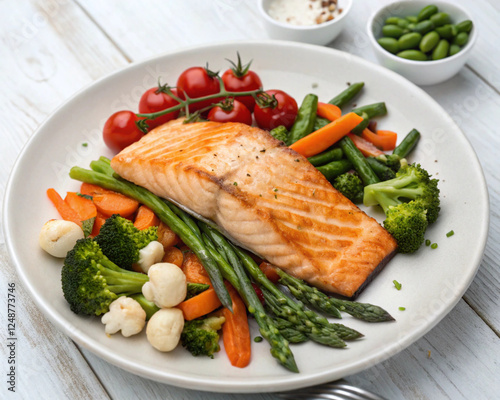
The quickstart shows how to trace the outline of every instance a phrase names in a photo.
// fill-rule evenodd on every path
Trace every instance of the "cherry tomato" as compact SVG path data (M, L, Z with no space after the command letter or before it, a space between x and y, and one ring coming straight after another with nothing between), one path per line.
M131 111L118 111L110 116L106 122L103 129L103 138L106 145L113 151L118 152L122 150L126 147L142 138L144 134L135 123L142 118L137 117L136 114Z
M252 124L252 117L251 112L247 109L245 105L237 100L228 99L222 104L227 103L227 107L216 106L211 109L208 114L208 120L218 122L238 122L250 125ZM231 108L227 110L226 108Z
M257 90L262 88L262 83L260 77L253 71L249 70L251 62L243 66L239 55L238 53L238 63L231 62L233 68L226 70L222 76L223 82L227 91L238 92ZM253 112L255 104L255 99L251 96L241 96L236 99L241 102L252 112Z
M254 116L259 127L263 129L270 130L282 125L289 129L291 128L296 118L298 110L297 102L289 95L283 91L279 90L269 90L265 92L271 96L274 95L277 101L277 105L268 107L263 107L258 104L256 104L254 111Z
M145 92L142 96L139 103L139 113L144 114L158 112L175 106L179 103L166 93L159 91L159 87L153 87ZM148 128L152 129L178 117L179 113L179 110L167 114L152 120L147 120ZM175 96L179 96L176 89L170 89Z
M217 79L217 75L203 67L191 67L180 74L177 83L177 89L181 98L186 99L185 95L191 98L198 98L219 93L220 89L219 79ZM195 103L189 106L189 110L192 112L206 107L212 104L220 101L220 98Z

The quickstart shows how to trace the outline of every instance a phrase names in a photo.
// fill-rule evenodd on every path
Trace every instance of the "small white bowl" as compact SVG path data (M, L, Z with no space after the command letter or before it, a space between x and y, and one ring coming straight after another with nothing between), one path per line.
M352 5L352 0L339 0L337 7L343 11L339 15L330 21L315 25L301 26L280 22L271 17L268 12L270 5L273 0L259 0L258 4L260 13L262 14L265 28L269 36L274 39L294 41L319 45L326 45L335 39L341 32L345 24L347 17Z
M452 3L441 1L414 1L398 1L381 8L370 17L367 27L369 37L375 54L379 62L384 66L402 75L417 85L434 85L445 81L449 79L459 72L466 62L475 43L477 34L475 24L470 34L468 42L461 50L461 51L453 56L434 61L416 61L404 59L393 54L387 51L378 44L377 39L381 37L381 31L385 21L389 16L405 17L411 15L417 15L422 8L431 3L437 6L440 12L445 12L449 14L453 25L464 20L472 20L469 14L462 8Z

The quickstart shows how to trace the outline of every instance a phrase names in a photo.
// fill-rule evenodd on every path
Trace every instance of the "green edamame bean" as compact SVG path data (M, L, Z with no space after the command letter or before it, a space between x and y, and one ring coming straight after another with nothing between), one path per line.
M452 43L461 46L463 46L468 42L469 36L466 32L461 32L457 34Z
M468 33L472 30L473 24L471 20L465 20L456 25L456 28L459 33L463 32Z
M397 27L398 26L404 29L407 28L410 23L408 20L404 19L399 19L397 23Z
M407 27L407 29L411 30L409 31L414 31L415 27L416 27L416 23L410 23Z
M413 32L405 34L398 39L398 45L400 50L406 50L410 49L417 48L419 44L422 39L422 35L416 32Z
M461 48L459 45L453 44L451 44L449 50L449 56L452 56L460 52Z
M407 16L406 19L411 23L412 23L416 24L418 21L418 17L416 16Z
M423 35L428 32L433 30L435 27L433 23L429 20L425 20L416 24L414 31L419 33Z
M383 38L378 39L378 43L386 50L394 54L398 52L399 50L398 40L394 38L385 37Z
M454 25L448 24L444 25L436 28L435 30L439 35L442 38L447 39L449 40L454 38L457 34L457 29Z
M419 46L420 50L424 53L426 53L432 50L438 43L440 39L440 35L435 31L431 31L424 36L420 42Z
M449 43L446 39L443 39L439 41L439 42L432 52L432 60L439 60L444 58L448 56L450 44Z
M427 56L419 50L415 50L411 49L413 50L405 50L398 53L397 54L398 57L404 58L409 60L420 61L425 61L427 60Z
M436 27L442 26L450 23L450 19L449 14L442 12L440 12L435 14L430 17L430 20L434 25Z
M437 6L433 5L429 5L421 9L421 10L418 15L418 21L421 21L429 19L430 17L438 12L438 10Z
M400 19L399 17L391 16L393 17L389 17L385 20L385 24L388 25L398 25L398 23Z
M386 25L382 28L382 32L383 36L388 37L397 38L401 37L404 33L404 29L396 25Z

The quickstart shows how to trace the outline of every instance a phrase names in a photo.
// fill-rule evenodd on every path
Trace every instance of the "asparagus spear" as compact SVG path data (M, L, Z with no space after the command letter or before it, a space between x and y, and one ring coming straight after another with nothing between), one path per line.
M295 330L295 325L291 323L287 320L276 316L273 320L282 335L291 343L301 343L307 341L308 337L304 334L296 329Z
M359 319L370 322L381 322L394 320L394 318L385 310L378 306L366 303L362 303L339 299L328 296L317 289L308 285L303 281L289 275L284 271L277 269L280 278L280 282L288 287L293 295L299 300L311 305L325 313L329 314L332 308L343 311Z
M107 161L101 157L99 161L92 162L91 167L96 170L88 170L78 167L73 167L70 171L70 177L77 180L98 185L108 189L113 190L126 195L137 200L152 209L158 217L170 227L181 239L199 258L208 273L213 286L222 304L232 311L232 302L228 292L223 282L223 279L219 269L202 240L196 236L193 232L171 209L164 201L144 188L137 186L130 182L123 180L116 179L111 173L113 171L109 165L109 160Z

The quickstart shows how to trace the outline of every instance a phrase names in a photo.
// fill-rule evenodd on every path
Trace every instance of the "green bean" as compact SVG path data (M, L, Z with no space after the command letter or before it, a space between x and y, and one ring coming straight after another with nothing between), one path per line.
M432 53L432 60L439 60L444 58L448 56L449 50L450 45L448 41L444 39L442 39L434 49Z
M343 150L337 147L335 147L326 150L319 154L308 158L308 161L314 166L321 166L333 161L339 161L343 156Z
M463 46L468 42L469 36L466 32L461 32L457 34L452 43L456 45Z
M461 48L460 46L455 44L451 44L450 47L449 52L449 56L452 56L460 52Z
M402 141L393 151L393 153L401 158L406 158L415 147L420 139L420 133L417 129L412 129L405 137Z
M219 269L202 240L199 239L184 222L184 221L175 214L165 201L155 195L147 190L132 183L121 179L117 179L109 174L88 170L78 167L73 167L70 171L70 177L79 181L95 184L102 187L119 192L135 199L153 210L160 220L167 224L180 238L200 259L209 276L213 286L222 304L227 308L232 309L232 302L228 292L223 282L222 276ZM106 164L105 160L96 162Z
M348 160L350 161L363 182L365 186L375 183L380 182L379 178L377 176L371 168L363 155L350 138L347 136L340 140L339 144Z
M472 30L473 24L471 20L464 20L456 25L456 28L458 32L463 32L468 33Z
M371 157L367 157L366 159L369 165L374 172L381 181L385 181L396 177L395 172L390 168L375 159L375 158Z
M290 145L308 135L312 132L315 123L318 101L318 96L314 94L307 94L304 99L298 111L297 117L288 135L287 144Z
M458 32L456 27L455 26L450 24L447 24L436 28L435 30L439 35L441 38L446 39L452 39L456 36Z
M417 48L419 44L422 39L422 35L420 33L416 32L413 32L405 34L398 39L398 46L400 50L406 50L410 49Z
M430 21L433 23L434 27L437 27L445 25L450 23L450 19L449 14L448 14L444 12L440 12L435 14L430 17Z
M357 135L360 135L363 131L365 129L368 127L370 120L370 119L367 113L366 112L362 112L360 116L363 118L363 121L359 123L356 127L351 130L351 132Z
M424 53L426 53L432 50L438 43L440 39L440 35L435 31L430 31L432 32L429 32L424 36L420 42L419 46L420 50Z
M317 167L318 171L319 171L324 175L326 179L330 181L340 175L347 172L353 168L353 164L349 160L345 159L340 159L342 160L333 161L327 164Z
M427 60L427 56L425 54L418 50L405 50L396 54L398 55L396 56L410 60L417 61L425 61Z
M346 89L330 100L329 103L337 106L342 107L355 98L359 94L361 90L364 86L364 82L359 82L357 83L353 83L349 85Z
M329 124L331 121L325 118L324 118L317 116L314 123L313 132L320 129L325 126Z
M438 10L437 6L433 5L429 5L423 8L422 8L418 14L418 21L421 21L429 19L430 17L438 12Z
M375 103L355 108L351 111L361 116L361 114L365 113L367 114L369 119L380 116L383 116L387 114L387 110L385 102L377 102L379 103Z
M381 38L376 41L380 44L381 48L382 47L389 52L394 54L398 52L399 51L399 47L398 40L394 38L384 37Z
M433 23L429 20L424 20L415 25L414 31L419 33L423 35L424 34L434 29L435 27Z
M398 38L402 36L405 32L404 29L396 25L384 25L382 29L382 35L386 37Z

